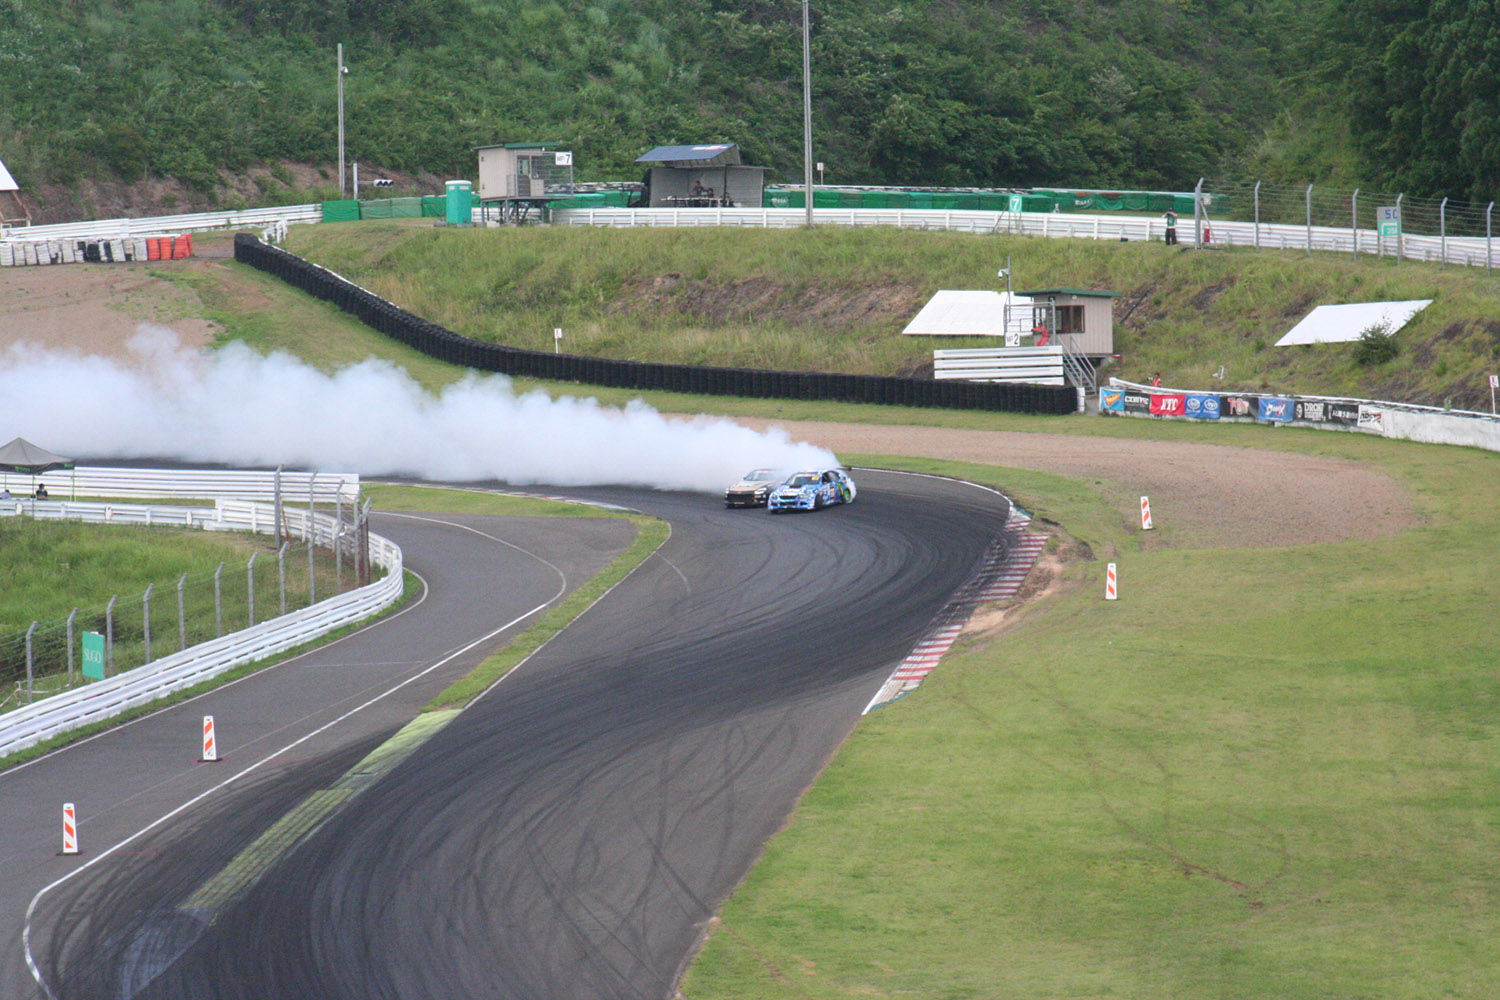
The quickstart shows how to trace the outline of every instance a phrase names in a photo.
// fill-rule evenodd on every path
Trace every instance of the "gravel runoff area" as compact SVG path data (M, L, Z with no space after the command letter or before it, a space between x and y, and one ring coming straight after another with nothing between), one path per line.
M1171 525L1172 544L1184 547L1254 546L1322 543L1391 535L1411 523L1416 516L1405 489L1385 473L1349 461L1242 447L1015 432L743 419L738 421L752 427L783 426L792 436L844 453L911 455L1028 469L1096 481L1109 497L1120 502L1123 519L1133 520L1139 495L1149 495L1158 525ZM213 338L214 324L196 317L191 294L147 274L144 264L10 268L0 272L0 352L23 340L71 353L128 357L125 345L143 320L173 327L186 347L203 347ZM214 239L204 239L202 258L223 250Z
M809 441L840 453L913 455L1034 470L1098 482L1107 495L1119 499L1123 518L1134 524L1139 496L1150 496L1154 521L1171 525L1174 545L1193 548L1314 544L1390 536L1410 525L1416 516L1405 488L1385 473L1347 460L1230 446L1033 433L740 419L751 427L783 426L794 439ZM1098 416L1059 419L1106 419Z

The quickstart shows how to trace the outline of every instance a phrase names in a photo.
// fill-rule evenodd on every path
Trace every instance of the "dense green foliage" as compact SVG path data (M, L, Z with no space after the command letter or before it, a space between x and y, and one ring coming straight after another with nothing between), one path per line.
M348 65L346 112L349 157L388 168L465 174L473 169L471 146L496 141L552 138L571 145L587 177L635 179L634 157L657 144L732 138L776 176L798 176L801 161L800 6L795 0L608 0L529 3L513 0L290 0L272 5L249 0L0 0L0 154L29 185L94 176L170 175L208 186L218 171L283 160L327 164L336 157L335 44L345 43ZM1286 69L1284 41L1299 33L1297 6L1282 0L1253 6L1224 0L1136 0L1092 7L1085 17L1051 0L1003 5L822 0L814 5L813 54L817 154L837 182L967 184L1085 183L1182 186L1240 149L1271 111L1269 81Z
M336 43L347 46L347 155L381 169L464 176L474 169L472 146L501 141L554 139L573 148L584 179L636 179L635 157L657 144L733 140L775 180L801 177L801 5L795 0L333 0L0 0L0 155L28 188L93 178L175 177L208 191L223 172L290 162L327 166L336 160ZM1081 7L1052 0L966 5L951 0L819 0L811 6L815 149L829 182L1001 186L1053 184L1185 189L1202 175L1255 175L1291 183L1335 179L1429 195L1490 199L1500 175L1500 4L1395 0L1131 0Z
M1340 81L1348 98L1350 128L1357 147L1368 158L1368 173L1400 189L1468 197L1480 203L1492 199L1500 185L1500 4L1492 0L1438 0L1429 4L1403 0L1339 0L1322 36L1329 57L1322 70L1333 80Z

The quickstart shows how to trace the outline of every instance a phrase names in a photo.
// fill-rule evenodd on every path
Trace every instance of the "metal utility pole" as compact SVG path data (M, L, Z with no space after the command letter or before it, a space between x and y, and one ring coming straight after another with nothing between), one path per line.
M344 63L342 42L337 45L337 68L336 72L337 86L338 148L339 191L341 200L345 197L346 189L345 162L344 92L344 77L349 71Z
M1194 250L1202 249L1203 224L1202 189L1204 178L1200 177L1194 189Z
M803 81L804 139L804 169L806 224L810 228L814 223L813 188L812 129L812 120L810 84L810 21L809 0L802 0Z

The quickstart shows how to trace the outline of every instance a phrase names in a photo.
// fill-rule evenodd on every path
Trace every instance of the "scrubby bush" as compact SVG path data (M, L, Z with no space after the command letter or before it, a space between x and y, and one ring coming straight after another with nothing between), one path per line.
M1399 345L1394 331L1385 322L1371 326L1362 331L1354 351L1354 361L1361 366L1374 366L1393 360L1399 353Z

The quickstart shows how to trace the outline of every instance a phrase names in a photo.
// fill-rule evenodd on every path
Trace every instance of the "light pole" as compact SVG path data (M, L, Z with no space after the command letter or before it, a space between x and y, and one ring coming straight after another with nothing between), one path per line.
M346 191L344 110L344 76L348 74L348 68L344 63L342 42L337 45L337 69L336 73L337 87L338 149L339 192L342 200Z
M812 119L810 85L810 23L809 0L802 0L802 17L804 116L804 168L806 224L809 228L814 224L813 209Z

